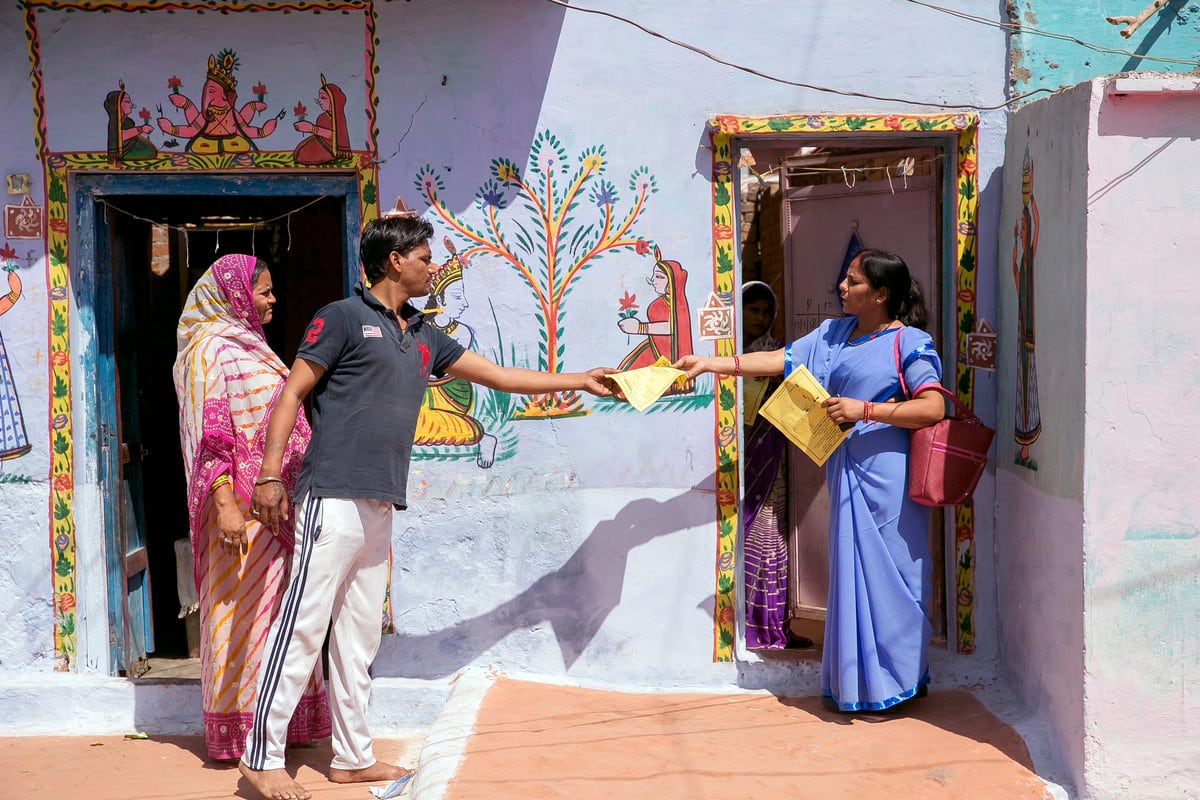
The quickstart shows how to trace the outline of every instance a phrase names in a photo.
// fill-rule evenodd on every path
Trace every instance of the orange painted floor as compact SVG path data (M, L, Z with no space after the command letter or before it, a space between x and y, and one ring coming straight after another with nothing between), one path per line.
M486 693L459 771L448 785L444 800L539 800L550 798L577 800L779 800L801 798L1011 800L1039 800L1051 796L1035 774L1023 740L966 691L934 691L906 712L872 716L848 716L827 712L815 697L783 699L765 695L627 694L500 680Z
M212 798L255 798L259 797L233 766L207 764L202 737L173 736L136 740L107 736L102 737L40 737L0 738L0 798L7 800L49 800L75 798L86 800L208 800ZM288 749L288 771L312 793L314 800L373 800L366 786L331 784L324 778L332 755L328 739L313 747ZM377 756L409 767L414 764L422 737L415 740L383 740L375 743Z
M632 694L499 679L485 692L456 773L447 782L426 786L415 800L674 800L917 799L1038 800L1049 797L1020 738L965 690L936 690L905 712L870 717L837 715L823 709L815 697L784 699L762 694ZM234 768L205 763L201 737L152 737L146 741L113 737L29 737L0 739L1 798L16 800L81 797L93 800L188 800L256 796ZM372 800L365 785L332 785L323 778L331 756L327 740L315 747L288 750L289 769L317 800ZM415 765L424 736L376 742L379 757L406 766Z

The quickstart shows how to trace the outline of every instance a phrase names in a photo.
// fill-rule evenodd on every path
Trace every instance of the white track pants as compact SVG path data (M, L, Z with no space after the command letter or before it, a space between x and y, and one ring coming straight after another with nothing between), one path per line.
M255 714L242 759L252 770L282 769L288 724L321 651L327 630L330 634L328 681L332 716L333 767L348 770L363 769L375 763L366 717L371 687L369 668L380 645L391 536L392 504L383 501L309 498L294 508L299 514L290 583L268 637L260 670Z

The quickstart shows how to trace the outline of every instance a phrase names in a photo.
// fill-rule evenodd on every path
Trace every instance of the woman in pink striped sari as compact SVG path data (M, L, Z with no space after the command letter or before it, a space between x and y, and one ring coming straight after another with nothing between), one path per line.
M173 370L180 407L181 435L186 473L190 533L200 607L202 700L207 750L214 761L240 759L253 715L259 665L265 639L288 582L293 541L292 520L283 521L275 532L265 529L249 514L249 502L262 461L266 418L289 371L265 341L263 325L270 320L274 299L270 274L263 262L247 255L227 255L216 261L195 285L186 300L177 331L178 354ZM330 735L330 714L320 661L288 728L290 742L307 742ZM311 432L302 412L284 457L282 477L288 490L293 487Z

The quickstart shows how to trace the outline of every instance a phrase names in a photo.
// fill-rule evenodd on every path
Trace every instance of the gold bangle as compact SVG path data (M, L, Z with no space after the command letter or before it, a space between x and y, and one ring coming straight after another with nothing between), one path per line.
M232 482L228 474L222 474L211 483L209 490L210 494L222 485L232 485Z

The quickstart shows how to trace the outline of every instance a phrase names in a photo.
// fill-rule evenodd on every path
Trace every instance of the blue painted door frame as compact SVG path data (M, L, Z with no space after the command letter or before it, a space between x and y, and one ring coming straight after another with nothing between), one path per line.
M353 173L333 173L309 176L293 174L180 174L76 173L70 182L75 214L70 250L71 281L76 307L73 364L82 380L77 380L76 415L77 446L83 444L84 474L98 476L102 511L108 610L109 672L114 675L153 648L152 616L150 612L148 575L135 569L145 555L141 532L136 530L141 498L135 472L129 481L123 471L116 386L118 379L116 332L121 321L111 298L122 276L114 274L106 219L96 213L98 200L134 196L341 197L343 210L343 292L347 294L360 275L357 247L360 220L357 176Z

